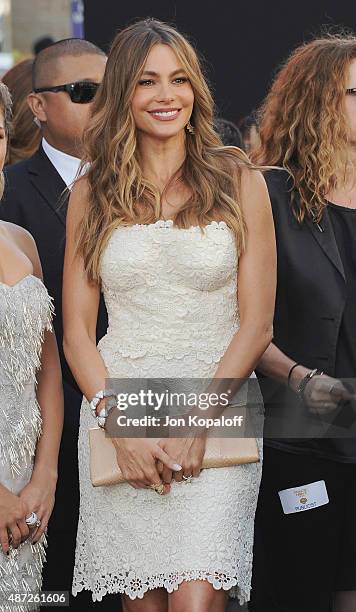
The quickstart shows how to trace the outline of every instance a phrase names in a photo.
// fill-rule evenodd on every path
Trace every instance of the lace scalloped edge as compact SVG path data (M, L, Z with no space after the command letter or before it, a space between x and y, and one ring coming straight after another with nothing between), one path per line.
M215 590L222 590L229 591L229 597L238 598L241 606L249 600L249 591L246 591L239 586L237 577L226 574L222 572L210 572L203 570L192 570L179 573L162 574L158 574L141 578L128 572L127 575L115 576L109 575L108 580L108 586L98 588L94 585L94 590L92 589L83 575L80 583L73 584L72 589L72 595L75 596L83 590L87 590L92 591L92 601L101 601L105 595L118 593L128 595L131 600L137 599L142 599L147 591L157 588L165 588L169 594L178 589L179 585L184 581L202 580L207 581L211 584ZM100 578L100 583L102 583L103 578Z
M152 353L149 349L143 348L141 349L136 347L134 348L115 348L115 354L119 354L122 358L139 359L143 357L157 357L157 355L163 357L167 360L178 359L184 359L187 355L191 355L191 351L187 351L173 352L163 351L159 353ZM195 353L196 359L207 364L218 363L223 355L226 349L215 353L204 353L200 351Z
M110 347L111 351L114 351L109 356L105 354L109 344L109 341L106 345L103 341L106 336L104 336L98 345L99 352L104 354L106 359L109 361L113 359L115 355L119 355L124 358L137 359L147 356L152 357L156 357L158 355L167 359L167 360L176 359L183 359L187 356L192 354L192 351L190 347L185 349L177 350L176 348L170 350L162 346L160 351L153 351L151 347L146 345L146 346L136 343L133 346L128 344L124 345L120 345L120 341L114 342L112 338L110 338L110 343L114 344L114 348ZM228 345L233 334L228 338L222 347L214 352L210 350L198 349L195 350L194 354L197 360L209 364L219 362L226 351ZM234 334L238 329L238 325L234 331Z
M170 219L166 220L160 219L155 222L146 224L119 225L114 229L120 229L124 228L137 231L142 229L146 230L153 229L182 229L185 231L196 232L202 230L200 225L192 225L186 228L179 228L174 225L174 221ZM212 228L213 229L220 229L225 230L229 228L225 221L216 221L214 220L202 226L204 230Z

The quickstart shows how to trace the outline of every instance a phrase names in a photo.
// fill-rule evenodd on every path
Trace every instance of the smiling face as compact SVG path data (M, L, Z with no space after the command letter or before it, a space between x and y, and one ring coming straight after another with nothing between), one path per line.
M189 120L193 110L194 98L193 90L186 74L173 50L168 45L160 44L155 44L150 52L135 90L131 105L136 127L142 133L158 139L168 139L176 136L183 131Z

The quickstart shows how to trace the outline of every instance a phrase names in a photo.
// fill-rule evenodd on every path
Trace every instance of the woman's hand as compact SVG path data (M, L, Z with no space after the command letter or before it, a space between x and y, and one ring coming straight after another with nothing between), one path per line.
M40 538L46 529L52 512L55 500L56 478L45 470L41 472L33 473L32 477L29 483L24 487L19 495L20 500L25 504L28 509L28 514L35 512L41 522L40 526L32 531L31 539L32 543L36 543Z
M202 462L204 457L206 444L206 434L204 434L189 437L175 438L165 438L160 440L159 445L168 455L177 457L178 463L182 466L182 470L174 474L165 466L158 464L158 470L164 483L171 483L172 477L178 482L184 481L183 476L186 478L190 476L196 477L200 474Z
M158 443L156 439L136 438L111 438L112 442L116 450L117 462L126 481L135 488L144 488L161 484L162 480L157 469L156 461L159 461L171 472L181 471L182 467L175 459L170 458L175 456L166 452ZM170 485L166 485L163 494L169 493Z
M347 390L341 380L325 375L315 375L308 381L303 394L303 398L311 413L320 414L320 415L329 413L339 407L340 402L354 400L356 399L356 395Z
M3 552L7 554L9 550L10 543L16 549L22 541L26 540L29 535L30 531L25 521L26 516L30 514L26 501L21 499L16 495L11 492L5 487L0 485L0 541Z

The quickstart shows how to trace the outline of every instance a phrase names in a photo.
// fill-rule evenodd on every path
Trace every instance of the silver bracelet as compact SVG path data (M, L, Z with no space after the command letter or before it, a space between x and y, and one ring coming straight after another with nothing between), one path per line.
M97 421L99 427L104 428L105 426L106 420L108 416L110 411L116 404L112 404L108 409L107 405L101 409L97 416L96 409L101 400L109 397L113 397L117 399L117 395L114 391L109 389L105 390L99 390L94 396L89 404L93 416Z
M316 368L308 372L301 381L298 386L296 390L296 392L301 400L304 400L304 392L309 381L316 375L320 375L320 376L324 374L324 372Z

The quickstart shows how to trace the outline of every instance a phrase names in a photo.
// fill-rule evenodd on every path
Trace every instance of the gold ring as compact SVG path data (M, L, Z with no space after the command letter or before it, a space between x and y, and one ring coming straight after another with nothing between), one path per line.
M162 483L158 484L154 484L150 485L150 488L156 492L160 495L163 495L164 491L164 484Z

